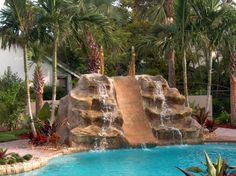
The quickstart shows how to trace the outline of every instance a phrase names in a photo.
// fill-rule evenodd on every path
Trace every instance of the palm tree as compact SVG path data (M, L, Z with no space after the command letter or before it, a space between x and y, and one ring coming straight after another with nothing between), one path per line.
M236 50L234 47L234 50L230 59L230 96L231 112L231 122L234 123L236 122Z
M227 18L229 19L223 23L228 23L229 29L224 33L223 38L223 42L221 42L220 46L220 50L224 58L230 58L229 61L229 67L230 87L230 95L231 115L231 123L235 123L236 121L236 37L235 39L236 33L236 10L232 3L233 2L228 2L224 2L228 12L230 13Z
M56 93L57 71L58 49L59 45L67 41L68 38L71 39L71 36L76 39L79 44L84 41L81 36L86 36L86 32L90 32L89 29L96 25L104 35L104 38L109 39L110 37L110 30L108 21L104 15L99 14L91 7L86 5L85 1L81 0L80 1L74 0L38 0L39 5L42 9L41 16L39 22L39 26L47 26L43 28L49 33L47 34L51 37L53 52L53 83L52 100L52 104L51 123L55 122ZM88 44L93 50L96 46L94 48L94 41L92 37ZM95 52L96 56L98 52Z
M183 72L184 92L186 100L185 99L185 104L188 108L189 106L188 94L187 71L186 54L187 41L186 30L186 26L188 18L189 12L189 8L187 2L184 0L178 0L177 6L176 9L176 15L175 13L176 19L175 18L176 22L177 23L180 30L181 46L182 57L183 71Z
M146 18L151 21L154 21L154 23L160 23L169 24L173 23L174 12L173 11L174 5L174 1L172 0L168 0L148 1L137 0L135 3L134 7L136 8L135 13L136 13L145 20ZM175 64L175 52L171 45L167 45L165 57L167 59L168 63L168 82L170 87L176 87L176 83Z
M5 7L0 12L0 21L1 25L0 27L0 31L2 42L2 48L6 49L6 47L10 47L14 45L18 45L22 47L23 49L24 66L25 78L26 95L27 99L27 108L30 120L30 123L33 135L36 137L37 135L33 119L31 107L30 94L30 90L28 74L28 45L33 22L33 11L31 3L27 0L6 0L5 3Z
M100 57L99 59L100 52L99 47L100 49L99 43L96 38L94 34L94 33L98 32L97 28L93 29L94 23L96 27L102 29L100 33L101 34L105 34L106 42L110 41L111 40L110 31L110 25L108 22L108 18L112 16L113 19L116 11L116 8L111 4L115 2L114 0L98 0L100 1L94 0L86 0L83 5L82 14L79 15L86 15L86 13L95 15L93 20L92 22L90 18L91 25L83 27L85 39L86 43L85 44L87 51L88 58L87 63L87 69L89 73L99 73L100 71ZM97 23L98 19L101 23ZM79 17L77 14L77 18Z
M65 36L65 35L69 33L67 30L68 30L69 22L69 16L67 12L68 10L68 2L64 0L38 0L38 3L41 9L41 15L38 23L39 27L40 25L47 26L43 29L47 30L48 33L51 37L53 53L53 67L53 73L52 94L52 103L51 120L51 124L54 122L55 118L56 100L57 80L57 76L58 48L60 42Z
M176 50L180 50L181 52L183 72L184 92L186 99L185 103L187 107L188 106L189 106L188 96L187 75L187 74L186 51L190 44L190 40L189 42L187 35L188 37L191 33L191 24L189 18L189 10L190 12L189 5L183 0L178 0L175 5L174 8L174 18L173 23L167 24L154 24L150 32L150 35L145 38L140 44L141 46L145 46L148 48L160 48L161 46L162 50L165 50L170 51L171 48Z
M197 34L201 41L203 48L204 54L206 58L208 70L208 82L207 91L206 112L208 112L210 108L210 107L212 80L212 64L215 53L225 34L233 24L231 18L229 18L228 9L226 8L224 2L223 4L221 0L191 0L191 4L193 9L194 9L195 21L194 30Z
M176 87L176 82L175 65L175 52L172 48L168 48L167 54L168 64L168 82L170 87ZM164 3L164 9L166 16L165 20L165 24L168 24L173 23L173 9L174 5L173 4L173 0L165 0Z

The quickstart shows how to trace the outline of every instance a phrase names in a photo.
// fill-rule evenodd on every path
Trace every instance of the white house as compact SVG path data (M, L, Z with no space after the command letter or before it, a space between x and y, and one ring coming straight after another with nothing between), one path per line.
M6 70L10 68L13 72L18 74L18 76L24 80L24 67L23 56L23 52L22 48L18 47L14 48L12 47L9 51L9 49L4 50L0 48L0 76L2 76ZM60 64L58 64L58 86L60 86L64 87L69 91L71 88L71 79L75 77L75 78L79 78L79 76L65 67ZM52 85L52 60L48 57L44 62L42 67L46 85ZM29 62L29 78L32 82L33 79L33 75L35 66L36 65L31 62Z

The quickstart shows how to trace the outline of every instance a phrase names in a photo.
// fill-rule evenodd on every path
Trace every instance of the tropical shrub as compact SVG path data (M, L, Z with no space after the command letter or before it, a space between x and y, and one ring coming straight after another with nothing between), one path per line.
M23 156L21 156L17 153L7 153L7 149L5 148L0 148L0 165L12 164L22 162L28 161L32 159L33 157L32 155L28 154L27 154Z
M20 118L19 120L20 115L24 112L26 103L25 102L25 96L24 98L25 93L23 81L14 73L9 69L8 69L0 79L0 115L1 113L0 119L0 123L4 125L10 130L15 129L17 128L17 124L19 124Z
M178 169L182 172L187 176L195 176L191 173L195 173L208 176L236 176L236 168L234 167L229 166L226 161L227 160L223 160L221 156L219 155L216 160L216 163L213 163L207 153L205 151L205 158L206 162L205 166L207 167L206 170L206 171L201 169L201 168L193 166L194 167L185 168L187 169L182 169L178 167L176 168Z
M230 123L230 114L225 111L222 111L220 114L215 120L217 124L226 124Z
M56 133L56 129L60 126L64 125L66 121L66 120L62 122L55 122L51 125L50 121L50 117L51 113L50 105L46 102L39 112L37 118L36 124L37 134L38 134L37 137L34 137L31 133L29 136L30 140L33 145L42 145L51 142L51 143L56 145L59 141L60 139L60 135Z
M206 112L205 108L198 108L194 114L193 112L193 117L197 120L200 125L205 126L205 124L208 118L209 112Z
M51 100L52 98L52 87L50 86L45 86L44 89L43 99L46 100ZM56 91L57 95L56 96L58 100L67 95L67 91L66 88L61 87L57 87L57 93Z

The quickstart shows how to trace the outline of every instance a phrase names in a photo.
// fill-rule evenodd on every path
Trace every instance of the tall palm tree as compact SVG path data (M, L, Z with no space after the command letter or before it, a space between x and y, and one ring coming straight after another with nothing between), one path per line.
M173 23L174 17L174 10L173 12L174 6L174 0L160 0L150 1L137 0L135 3L134 7L136 8L135 13L137 13L143 19L147 18L149 20L154 22L155 23L160 23L169 24ZM168 82L170 87L176 87L176 83L175 64L175 52L172 46L171 45L167 45L165 57L167 59L168 63Z
M173 48L168 48L167 54L168 64L168 82L170 87L176 87L176 82L175 65L175 50L174 52ZM165 16L165 24L168 24L173 23L173 13L174 1L172 0L165 0L164 3L164 10L166 15Z
M38 0L38 3L41 9L41 14L39 21L39 25L43 25L47 27L43 29L48 30L48 35L52 36L51 37L53 53L52 52L53 58L53 73L52 94L52 105L51 118L51 122L52 124L55 120L56 98L57 82L57 73L58 53L58 47L60 43L60 42L65 36L65 35L69 33L67 30L68 30L69 22L69 15L67 14L68 8L68 2L64 0Z
M184 92L186 100L185 99L185 104L188 108L189 107L188 92L188 88L187 71L186 55L187 39L187 34L186 30L187 22L189 15L189 11L190 11L188 3L184 0L178 0L176 7L175 13L176 19L176 25L177 23L180 30L181 46L183 72Z
M191 4L194 11L195 19L194 31L197 33L198 37L202 39L203 46L203 50L205 54L207 66L208 68L208 76L207 95L206 108L206 112L209 112L210 108L211 93L212 81L212 64L214 56L215 51L216 52L219 45L222 41L224 36L233 24L232 21L231 17L229 17L229 12L224 3L223 4L221 0L191 0Z
M80 43L85 41L80 36L86 36L86 32L89 32L90 27L96 26L104 34L104 38L110 39L110 30L108 21L103 15L99 14L91 7L86 5L85 0L38 0L39 5L42 10L41 16L41 20L39 20L39 26L47 26L43 28L49 33L47 34L51 37L53 52L53 83L52 100L52 104L51 123L55 122L56 94L57 71L58 49L59 45L63 43L63 42L67 42L67 38L72 36L74 38ZM93 45L93 41L91 38L91 42Z
M231 112L231 122L234 123L236 122L236 49L234 48L232 55L230 59L230 96Z
M224 33L223 38L223 42L221 42L220 47L220 51L226 55L223 55L223 57L227 59L227 58L231 58L227 60L229 60L229 67L230 87L230 95L231 115L231 123L236 123L236 36L236 10L233 3L228 1L226 1L224 2L227 9L230 13L227 18L229 19L223 23L228 23L230 28L225 32Z
M170 51L171 48L182 51L181 52L183 72L184 92L186 99L186 103L185 101L186 106L189 106L188 96L187 75L187 74L186 51L190 44L189 37L188 37L191 33L191 24L189 18L189 14L190 8L186 1L182 0L179 0L175 3L174 8L174 16L173 23L163 24L155 24L153 25L149 36L144 39L144 41L141 41L141 45L144 45L149 47L147 48L160 47L165 50Z
M25 78L26 95L27 99L27 108L30 120L30 123L33 135L36 137L37 135L33 119L31 107L30 94L30 90L28 74L28 45L33 22L33 13L32 4L27 0L6 0L5 2L5 6L0 12L0 33L2 41L2 47L5 49L14 45L18 45L22 47L23 49L24 66Z

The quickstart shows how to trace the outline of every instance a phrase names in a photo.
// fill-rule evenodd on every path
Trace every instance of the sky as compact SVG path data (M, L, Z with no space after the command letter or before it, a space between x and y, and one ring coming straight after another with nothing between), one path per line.
M0 0L0 9L1 9L5 0Z

